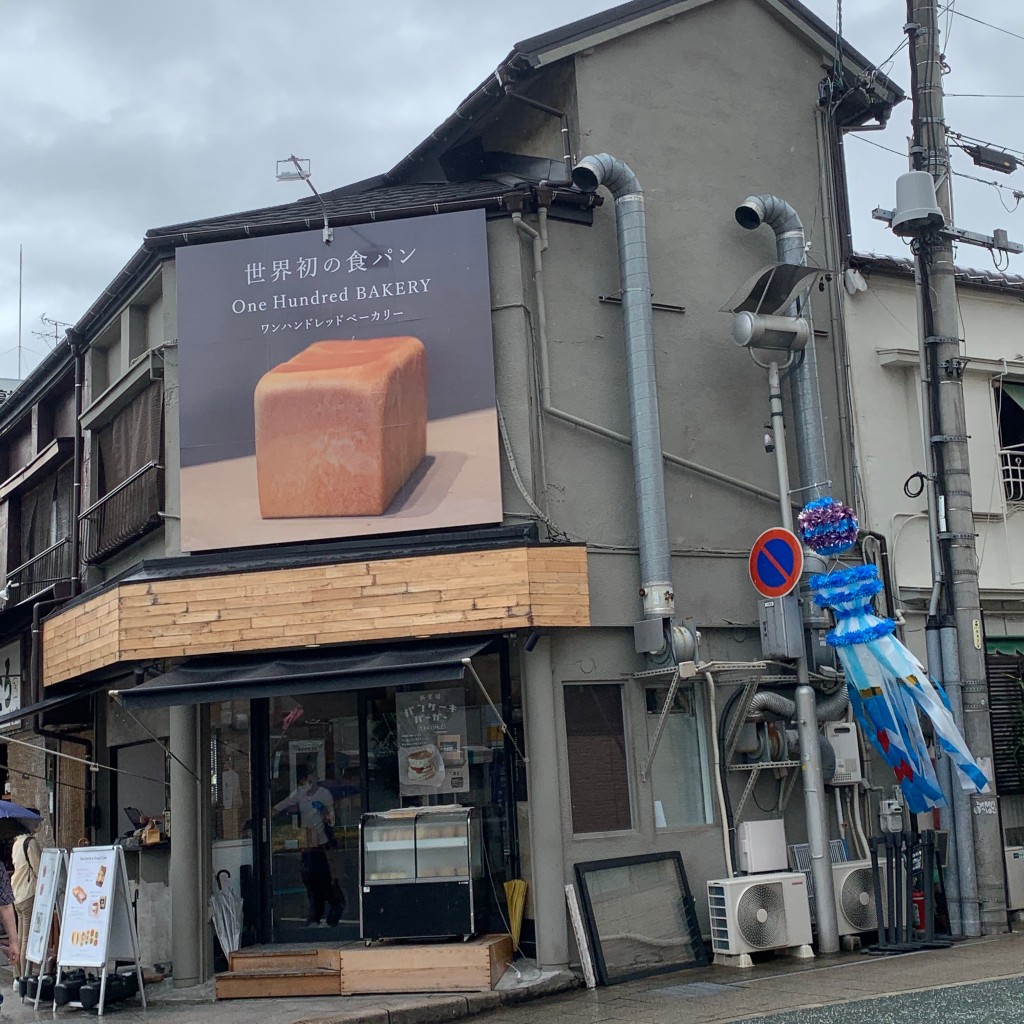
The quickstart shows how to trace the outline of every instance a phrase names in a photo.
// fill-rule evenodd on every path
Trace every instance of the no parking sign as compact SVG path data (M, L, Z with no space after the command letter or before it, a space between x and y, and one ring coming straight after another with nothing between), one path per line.
M763 532L757 539L751 549L748 565L751 581L760 594L767 598L780 598L791 592L798 585L804 566L804 559L801 541L793 532L780 526Z

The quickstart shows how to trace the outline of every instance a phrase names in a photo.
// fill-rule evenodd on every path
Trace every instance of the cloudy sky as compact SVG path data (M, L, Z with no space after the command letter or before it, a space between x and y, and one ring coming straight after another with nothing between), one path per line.
M312 159L313 180L322 191L389 169L447 117L521 39L612 6L600 0L520 0L509 6L469 0L393 0L376 4L315 0L296 5L274 0L178 0L173 5L121 0L0 0L0 134L4 153L0 168L0 377L17 375L19 246L23 247L22 330L23 373L53 344L54 327L40 318L74 324L111 281L150 227L287 201L306 195L304 185L275 181L275 162L293 152ZM1024 3L1001 0L954 0L943 17L948 123L961 134L1022 150L1021 113L1024 89L1013 72L1024 63ZM856 248L904 254L903 246L869 218L874 205L893 205L894 178L904 170L910 102L901 105L887 130L849 140ZM957 177L955 201L957 225L988 234L996 227L1008 228L1011 239L1024 240L1024 213L1014 213L1013 187L1024 189L1024 169L1011 177L976 168L962 153L954 153L954 169L1005 188ZM845 0L842 25L846 38L879 65L903 43L904 0ZM905 45L883 69L906 89L910 79ZM963 247L957 262L991 268L988 250ZM826 23L836 24L836 2L804 0ZM1024 273L1024 257L1014 257L1009 270Z

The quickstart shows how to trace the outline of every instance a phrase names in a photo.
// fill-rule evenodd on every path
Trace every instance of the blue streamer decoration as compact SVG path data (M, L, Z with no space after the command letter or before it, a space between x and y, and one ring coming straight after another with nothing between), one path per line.
M811 577L809 582L816 605L833 610L836 623L825 639L835 649L846 675L852 710L861 730L892 769L912 812L917 813L946 804L921 730L921 713L931 719L940 748L950 757L963 790L983 792L989 783L971 754L953 719L947 695L911 652L894 636L896 622L878 617L872 609L872 599L884 588L875 565L861 565ZM848 540L850 511L829 498L810 503L800 515L801 534L806 541L809 532L819 553L829 553L821 544L823 538L842 544Z

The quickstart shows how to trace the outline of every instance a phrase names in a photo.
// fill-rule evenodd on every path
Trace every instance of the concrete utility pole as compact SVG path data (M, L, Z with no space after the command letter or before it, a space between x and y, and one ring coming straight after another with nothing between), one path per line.
M962 354L951 238L935 231L920 236L915 250L923 287L922 302L927 366L923 368L931 382L932 419L931 434L939 509L939 537L945 572L946 612L956 630L956 660L943 675L948 679L960 678L950 694L955 716L962 697L962 710L957 720L972 753L992 766L993 752L988 697L962 378L966 361ZM937 22L937 0L908 0L908 36L910 44L913 103L914 168L929 172L935 178L937 198L948 228L952 226L950 203L950 164L944 124L941 58ZM967 934L996 933L1006 929L1003 841L993 778L991 794L971 796L969 823L957 814L957 826L973 827L978 906L963 890L964 927Z

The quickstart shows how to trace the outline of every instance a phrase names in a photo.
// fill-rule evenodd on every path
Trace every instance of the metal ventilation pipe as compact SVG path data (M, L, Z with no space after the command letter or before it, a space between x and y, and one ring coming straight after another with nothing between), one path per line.
M766 690L758 690L751 699L747 714L752 715L765 712L773 713L787 720L794 719L797 707L796 701L778 692ZM846 686L842 685L835 693L816 703L816 717L818 721L835 721L844 717L849 706L849 694Z
M823 416L810 305L806 299L798 299L787 311L787 315L804 317L811 326L811 333L801 361L792 372L793 417L800 476L800 504L826 495L830 489ZM776 236L778 262L800 266L806 265L805 237L802 223L794 208L785 200L770 194L749 195L735 211L736 222L752 231L762 224L770 225Z
M675 612L657 394L650 279L648 265L643 191L634 172L622 161L607 154L584 157L572 170L573 183L583 192L594 192L602 183L615 198L621 296L627 359L627 376L632 437L632 452L637 513L643 611L645 619L670 619Z

